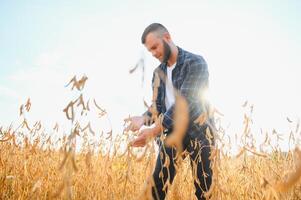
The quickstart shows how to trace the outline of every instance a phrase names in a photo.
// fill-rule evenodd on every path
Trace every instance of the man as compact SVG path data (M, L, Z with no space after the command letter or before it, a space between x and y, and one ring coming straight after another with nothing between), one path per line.
M152 23L143 32L141 40L149 52L162 63L158 67L154 72L153 83L153 90L155 98L151 109L141 116L134 116L129 119L130 123L127 129L134 131L140 130L139 136L130 144L135 147L140 147L145 146L149 138L154 138L162 134L169 135L172 131L174 127L174 118L176 103L176 93L181 95L187 102L189 114L189 123L184 137L182 141L183 149L189 153L194 176L195 194L198 199L205 199L204 194L210 188L212 181L212 171L210 165L210 142L206 136L206 132L211 133L213 119L209 117L203 124L197 121L208 112L209 104L203 97L205 92L208 87L208 70L206 62L202 57L186 51L178 47L174 44L168 31L164 26L158 23ZM154 199L165 199L167 191L166 182L172 183L176 172L175 168L176 160L176 148L167 146L164 141L159 143L159 152L153 176L154 185L152 187L152 194ZM160 115L163 116L162 123L152 121L153 126L141 130L139 129L151 119L154 119ZM169 158L169 165L164 165L167 155Z

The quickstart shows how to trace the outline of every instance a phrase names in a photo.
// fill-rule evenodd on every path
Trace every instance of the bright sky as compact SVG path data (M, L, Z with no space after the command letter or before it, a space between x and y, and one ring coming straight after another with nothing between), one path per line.
M115 0L105 1L33 1L0 1L0 8L0 124L7 125L17 120L19 107L29 96L32 101L32 110L29 117L34 121L40 120L50 127L56 122L67 123L62 110L76 95L63 86L74 76L85 74L89 77L85 90L85 96L97 99L98 103L108 111L113 125L113 131L120 133L124 118L130 114L135 115L140 114L144 111L143 98L150 103L151 93L151 81L152 71L159 64L140 43L140 37L145 27L153 22L160 22L168 28L175 43L182 48L201 55L205 58L209 66L211 97L213 103L224 115L224 121L235 131L242 127L243 111L241 105L247 100L254 105L254 125L265 130L277 129L286 133L290 126L285 117L289 117L295 124L301 115L301 80L300 76L301 28L301 1L234 1L182 1L178 0L166 1L153 0L149 1L134 0L120 1ZM142 55L146 59L145 84L141 82L142 71L137 71L133 74L129 74L129 70L134 66Z

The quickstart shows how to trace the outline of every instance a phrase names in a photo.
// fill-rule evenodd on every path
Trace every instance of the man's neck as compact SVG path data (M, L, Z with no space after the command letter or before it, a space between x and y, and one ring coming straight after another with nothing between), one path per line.
M167 63L167 66L170 67L174 65L176 63L178 55L178 50L177 46L173 45L171 49L171 54L169 59Z

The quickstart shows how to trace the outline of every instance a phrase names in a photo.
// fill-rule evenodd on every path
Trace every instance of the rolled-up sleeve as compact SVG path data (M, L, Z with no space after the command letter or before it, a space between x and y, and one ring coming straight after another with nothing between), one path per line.
M162 98L162 92L160 89L159 91L160 81L161 83L159 75L160 71L160 66L154 70L152 80L152 86L153 94L152 103L150 107L147 111L142 114L143 116L148 118L149 119L153 118L154 116L153 117L154 112L157 114L161 113L162 109L161 96ZM153 121L152 121L149 123L146 124L149 125L153 123Z

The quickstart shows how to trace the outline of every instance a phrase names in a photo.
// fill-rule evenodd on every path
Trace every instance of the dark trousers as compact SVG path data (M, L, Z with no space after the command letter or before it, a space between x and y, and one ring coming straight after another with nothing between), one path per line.
M190 161L194 178L195 194L198 199L205 199L204 192L208 191L211 185L212 181L212 171L210 165L210 160L209 158L211 151L210 143L209 142L205 135L206 127L200 128L192 128L194 129L187 132L191 134L187 134L183 142L183 150L188 151L190 157ZM161 141L159 148L159 152L156 163L155 169L153 173L153 178L154 184L152 188L152 195L154 199L164 200L167 193L167 182L172 183L176 173L175 167L176 161L176 151L174 148L168 147Z

